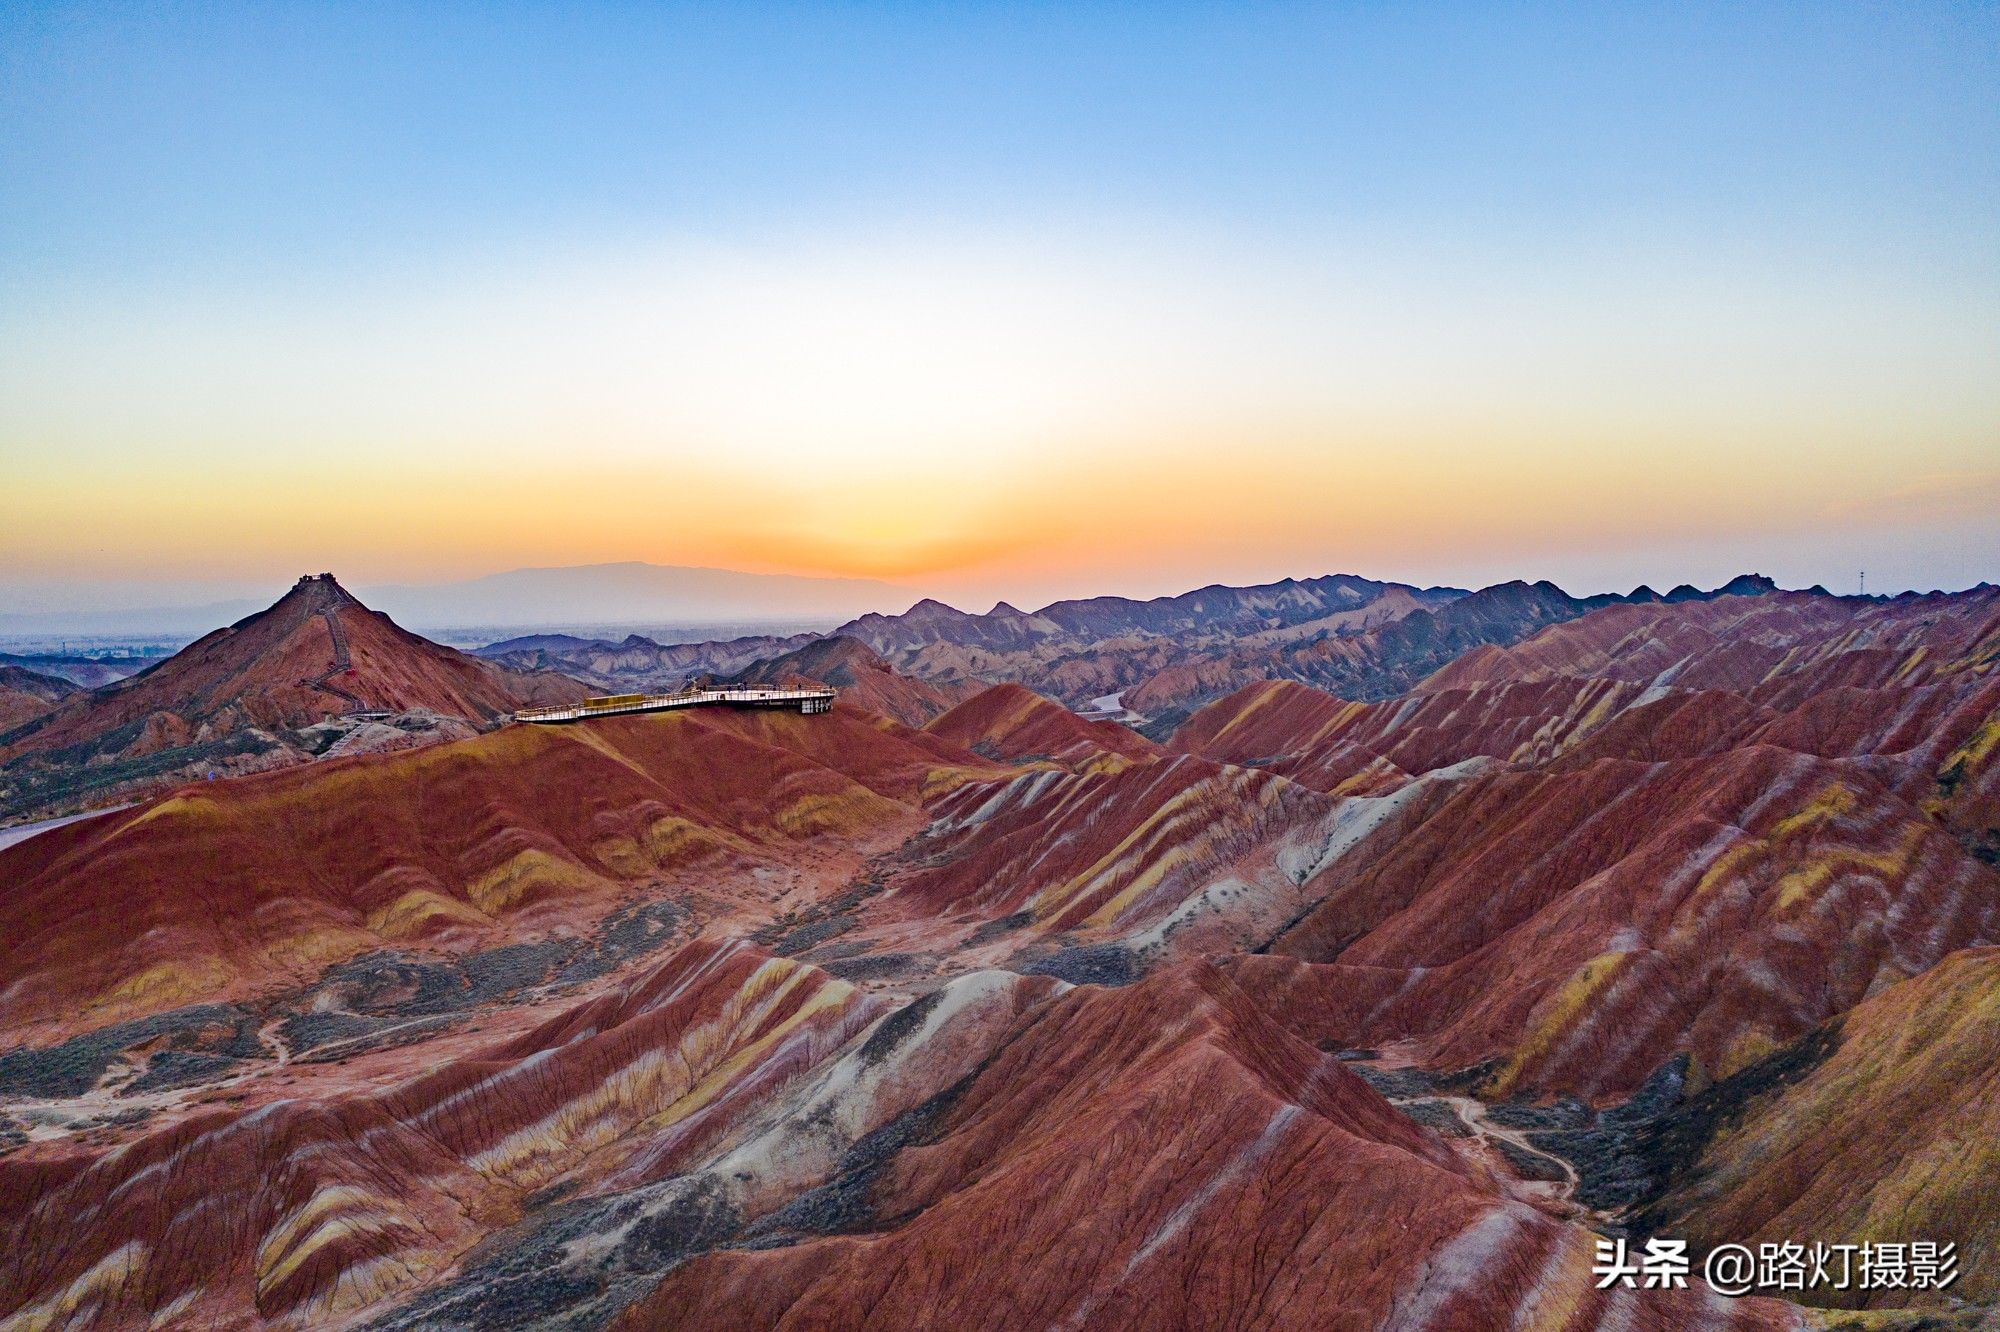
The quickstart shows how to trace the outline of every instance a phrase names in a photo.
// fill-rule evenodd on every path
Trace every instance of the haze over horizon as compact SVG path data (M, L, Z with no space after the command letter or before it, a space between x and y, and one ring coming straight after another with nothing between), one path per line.
M538 631L668 635L676 641L830 629L872 611L899 616L922 599L942 600L962 611L985 613L1008 599L951 599L877 580L799 577L630 563L505 571L451 583L349 587L368 608L385 612L406 628L481 643L511 634ZM189 586L177 600L170 585L106 584L61 603L0 607L0 639L40 642L65 635L91 640L185 641L265 608L284 590L277 582ZM1558 586L1573 595L1619 594L1646 586L1663 595L1686 584L1705 592L1759 572L1747 569L1707 579L1661 578L1614 586L1597 582ZM1139 601L1178 596L1219 584L1211 580L1198 586L1099 587L1070 597L1022 600L1015 609L1037 612L1055 603L1114 596ZM1257 586L1350 572L1338 570L1286 575L1221 586ZM1873 595L1966 589L1885 588L1876 584ZM1544 581L1509 577L1476 582L1467 591L1506 582ZM1780 589L1805 590L1810 584L1777 580ZM1420 587L1458 586L1447 581L1414 582ZM1821 585L1838 596L1855 589ZM1411 584L1411 580L1386 577L1379 582ZM165 600L138 601L150 591Z
M325 568L356 588L621 560L874 580L975 610L1113 592L1138 597L1334 572L1465 586L1544 577L1578 593L1718 583L1747 570L1836 591L1962 588L2000 572L2000 18L1990 6L1542 12L1193 9L557 10L13 7L0 24L0 454L0 611L169 605L249 596Z

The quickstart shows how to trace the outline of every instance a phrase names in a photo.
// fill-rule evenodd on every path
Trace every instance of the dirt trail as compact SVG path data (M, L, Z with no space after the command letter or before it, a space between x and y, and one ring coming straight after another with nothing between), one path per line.
M1487 1105L1471 1097L1432 1091L1411 1094L1387 1094L1384 1098L1419 1122L1437 1129L1436 1111L1444 1106L1463 1129L1462 1135L1476 1139L1492 1156L1497 1157L1527 1190L1558 1203L1577 1205L1575 1198L1581 1180L1574 1166L1561 1156L1532 1145L1527 1131L1493 1122ZM1522 1160L1544 1163L1554 1174L1553 1178L1522 1173Z
M291 1062L293 1055L292 1048L283 1033L283 1026L289 1014L281 1014L264 1022L257 1030L258 1039L268 1049L274 1052L278 1067L284 1067Z
M1559 1202L1583 1207L1574 1200L1581 1178L1573 1165L1561 1156L1532 1145L1527 1131L1496 1123L1489 1116L1489 1106L1475 1098L1447 1093L1432 1086L1432 1079L1424 1073L1413 1042L1398 1041L1369 1052L1353 1064L1390 1103L1403 1109L1419 1122L1437 1126L1418 1107L1447 1107L1465 1131L1519 1176L1518 1158L1540 1159L1559 1173L1558 1179L1522 1179L1522 1184ZM1394 1075L1413 1075L1417 1081L1395 1085Z
M332 668L320 676L306 682L310 686L335 695L349 702L356 711L366 710L368 705L361 699L333 682L334 678L350 671L352 663L349 646L335 609L320 611L331 640L334 658Z
M1511 1144L1522 1152L1554 1164L1563 1173L1560 1181L1548 1181L1554 1185L1556 1198L1561 1201L1572 1201L1580 1183L1577 1172L1571 1163L1562 1157L1536 1147L1530 1141L1526 1132L1491 1122L1486 1104L1469 1097L1442 1095L1430 1098L1451 1105L1475 1135L1486 1140L1501 1139Z

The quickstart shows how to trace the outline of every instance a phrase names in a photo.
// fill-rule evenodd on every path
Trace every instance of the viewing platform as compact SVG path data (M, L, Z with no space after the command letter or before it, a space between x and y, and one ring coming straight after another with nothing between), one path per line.
M684 689L667 695L627 694L585 699L581 703L517 711L512 717L516 722L558 724L599 717L704 706L760 707L794 709L808 715L829 712L838 691L826 685L795 688L730 687Z

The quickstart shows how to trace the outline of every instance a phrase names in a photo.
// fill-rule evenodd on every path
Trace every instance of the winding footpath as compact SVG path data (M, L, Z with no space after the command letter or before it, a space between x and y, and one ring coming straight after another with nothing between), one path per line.
M1522 1180L1526 1185L1547 1184L1552 1186L1554 1199L1564 1202L1572 1202L1580 1183L1578 1173L1568 1160L1534 1146L1530 1141L1526 1131L1497 1124L1490 1119L1487 1106L1474 1098L1447 1094L1432 1094L1419 1096L1387 1097L1391 1104L1403 1108L1426 1104L1442 1104L1450 1107L1457 1118L1474 1137L1480 1139L1500 1160L1511 1162L1507 1151L1494 1144L1501 1140L1524 1154L1547 1161L1561 1172L1560 1180Z

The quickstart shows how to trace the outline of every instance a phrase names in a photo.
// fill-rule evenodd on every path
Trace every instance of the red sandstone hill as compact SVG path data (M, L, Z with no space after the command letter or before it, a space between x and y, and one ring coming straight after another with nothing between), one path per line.
M1362 706L1287 684L1247 689L1196 716L1176 739L1178 747L1350 794L1300 892L1309 902L1262 956L1237 964L1246 985L1271 986L1315 1038L1360 1044L1408 1039L1440 1067L1497 1062L1492 1086L1504 1092L1566 1090L1603 1098L1631 1092L1675 1049L1690 1053L1695 1086L1734 1073L1881 987L1930 966L1954 948L2000 939L2000 874L1993 869L2000 702L1993 595L1871 603L1761 597L1607 609L1446 673L1406 699ZM1560 648L1590 671L1622 660L1632 669L1585 677L1546 669Z
M78 687L66 680L13 665L0 664L0 734L10 730L51 710L65 698L78 692Z
M1322 1041L1418 1041L1425 1057L1448 1068L1499 1060L1494 1086L1514 1095L1569 1091L1615 1100L1685 1051L1697 1084L1734 1071L1881 985L2000 931L2000 885L1990 867L1999 685L1973 598L1916 610L1910 632L1931 634L1943 665L1934 675L1913 669L1879 689L1800 690L1800 680L1893 677L1924 643L1902 643L1887 658L1873 639L1841 632L1849 647L1755 695L1642 681L1561 677L1432 691L1372 704L1349 703L1289 682L1254 687L1195 717L1175 743L1201 761L1141 760L1122 771L1035 772L961 786L932 805L935 818L872 917L882 929L1006 920L1014 934L974 933L1029 959L1061 939L1149 956L1210 948L1264 950L1328 968L1280 1003ZM969 703L950 733L978 746L980 717L1004 733L1005 708ZM1724 602L1688 601L1686 615L1708 617Z
M488 725L518 707L583 698L589 689L558 674L514 672L423 639L363 606L327 575L303 578L272 607L207 636L145 672L64 701L52 711L0 737L0 766L22 786L6 802L12 808L126 780L217 770L239 771L295 761L321 751L335 734L306 735L315 724L355 713L415 714L458 721L457 734Z
M1491 1090L1506 1095L1568 1091L1599 1100L1630 1094L1679 1050L1690 1053L1695 1087L1736 1072L1879 988L1931 965L1953 949L2000 939L2000 875L1862 768L1761 747L1652 765L1609 759L1558 772L1498 770L1418 790L1367 837L1315 873L1306 890L1314 901L1263 956L1240 960L1243 982L1298 1019L1312 1038L1356 1045L1413 1040L1431 1065L1455 1069L1497 1060Z
M489 946L528 932L594 920L621 904L626 887L792 875L804 850L851 872L858 853L890 846L925 823L920 803L965 780L1009 771L938 740L841 702L831 715L701 710L610 718L575 727L516 726L461 742L401 753L357 757L184 788L166 800L57 828L0 852L0 1028L14 1035L51 1022L95 1023L311 978L330 962L393 942L443 940L454 947ZM725 918L737 909L725 893L700 911Z
M1559 679L1475 690L1448 690L1373 703L1350 702L1294 681L1274 681L1245 687L1195 714L1173 737L1171 748L1227 762L1258 767L1339 795L1367 795L1396 790L1412 777L1481 757L1533 763L1549 759L1641 698L1642 686L1594 680Z
M882 1007L827 974L731 944L695 943L626 983L498 1035L458 1039L451 1056L398 1065L377 1060L376 1077L348 1083L339 1068L304 1069L312 1095L257 1094L253 1103L210 1107L119 1149L38 1161L0 1160L0 1314L26 1326L160 1326L249 1327L336 1323L417 1285L520 1214L530 1194L550 1181L591 1182L640 1146L662 1151L659 1135L634 1131L678 1110L682 1154L699 1158L751 1106L814 1067L878 1016Z
M779 685L804 681L834 685L852 705L912 726L920 726L952 707L978 687L961 682L938 684L900 674L864 643L855 638L838 636L815 640L798 649L758 662L729 678L736 684Z
M1337 1061L1290 1036L1214 970L1197 962L1120 991L1085 987L1048 1000L1021 1020L968 1082L952 1091L913 1144L852 1188L829 1224L804 1207L771 1229L779 1244L705 1252L667 1275L620 1327L805 1328L872 1326L1403 1328L1505 1326L1516 1308L1559 1307L1570 1327L1691 1326L1708 1316L1704 1291L1657 1292L1644 1302L1591 1289L1587 1260L1595 1237L1536 1210L1400 1115ZM1791 1325L1781 1305L1744 1302L1717 1321L1741 1329Z
M0 850L0 1315L23 1326L1006 1326L1748 1328L1799 1326L1792 1307L1689 1290L1596 1290L1593 1227L1658 1224L1689 1238L1956 1238L1985 1263L1995 1163L1963 1146L1990 1136L1987 944L1999 935L2000 641L1986 594L1866 604L1740 588L1726 596L1588 613L1389 699L1355 704L1301 684L1256 682L1190 718L1167 750L1004 686L905 724L859 704L922 710L925 697L864 649L830 640L764 678L843 675L830 715L699 710L495 732L407 753L365 755L195 786ZM1392 667L1410 671L1437 642L1432 626ZM1648 1210L1616 1215L1606 1179Z
M896 880L896 897L882 908L933 915L1013 919L1029 937L1078 933L1142 949L1189 930L1182 948L1224 926L1225 946L1253 946L1257 936L1242 927L1257 921L1265 938L1297 913L1296 883L1286 870L1297 829L1314 827L1334 812L1331 798L1279 777L1183 755L1152 761L1025 773L1006 782L969 782L933 801L934 822L916 845L913 867Z
M1553 626L1511 646L1490 645L1467 652L1420 685L1426 690L1564 676L1643 681L1687 689L1724 689L1753 692L1775 681L1810 682L1810 687L1875 685L1927 679L1965 669L1968 657L1991 652L2000 630L2000 588L1984 587L1960 594L1910 594L1882 599L1837 598L1815 593L1778 592L1692 602L1614 606Z
M1337 1060L1300 1041L1209 965L1186 963L1120 991L984 972L899 1004L869 997L821 970L730 942L696 940L620 982L451 1040L420 1062L388 1052L341 1069L320 1064L130 1139L123 1147L0 1159L0 1313L28 1325L325 1325L528 1327L600 1323L623 1312L622 1327L1253 1326L1280 1328L1489 1326L1523 1306L1564 1309L1567 1327L1791 1327L1785 1306L1753 1300L1718 1309L1705 1291L1593 1291L1590 1232L1532 1204L1514 1182L1400 1113Z
M2000 948L1956 952L1928 971L1884 990L1772 1060L1772 1070L1752 1070L1678 1112L1662 1144L1696 1157L1679 1187L1647 1208L1646 1225L1706 1242L1847 1242L1856 1232L1886 1243L1957 1243L1963 1275L1952 1294L1978 1304L2000 1300L2000 1210L1993 1207L1993 1144L2000 1141ZM1900 1301L1893 1290L1824 1292L1810 1302L1852 1307L1895 1307Z
M1011 762L1049 759L1069 765L1097 761L1110 754L1130 759L1156 756L1159 748L1132 730L1112 722L1085 720L1058 703L1019 685L1005 684L986 689L926 724L925 730L982 755Z

